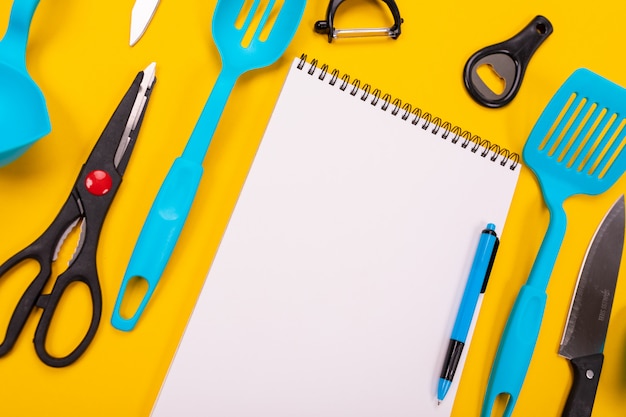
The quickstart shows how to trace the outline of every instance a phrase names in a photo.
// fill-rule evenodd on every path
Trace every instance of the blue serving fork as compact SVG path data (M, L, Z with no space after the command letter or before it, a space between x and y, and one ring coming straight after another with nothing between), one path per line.
M265 9L261 9L260 0L254 0L241 27L237 27L236 23L247 2L243 0L219 0L213 15L212 34L222 59L222 68L212 91L182 155L175 160L162 185L146 219L130 260L120 288L111 321L115 328L126 331L133 329L151 297L171 255L192 205L203 172L202 163L228 98L238 78L245 72L271 65L283 54L297 30L305 8L306 0L284 0L276 14L275 0L266 0ZM148 288L135 313L130 317L121 316L121 307L128 284L133 278L147 281ZM264 10L250 42L245 46L241 45L256 12ZM267 28L271 16L276 17L268 34L261 36Z

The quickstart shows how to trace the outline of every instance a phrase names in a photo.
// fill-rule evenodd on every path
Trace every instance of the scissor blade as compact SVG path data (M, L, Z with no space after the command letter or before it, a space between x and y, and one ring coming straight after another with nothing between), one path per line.
M147 103L147 91L151 88L155 81L156 63L153 62L143 70L143 78L136 98L132 108L130 116L127 122L118 148L114 158L114 165L118 167L126 151L131 140L131 133L135 130Z
M154 14L159 3L159 0L136 0L132 10L131 17L130 46L133 46L142 36L150 22Z
M71 256L68 261L68 266L73 261L76 255L80 250L84 241L84 226L81 217L72 222L63 233L58 242L52 257L52 261L57 261L62 248L69 235L79 226L79 235L77 243Z

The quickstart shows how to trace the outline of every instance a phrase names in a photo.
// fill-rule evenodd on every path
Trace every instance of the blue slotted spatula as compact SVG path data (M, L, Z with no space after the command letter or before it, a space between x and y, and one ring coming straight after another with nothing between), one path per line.
M626 168L626 153L623 149L626 135L626 90L621 87L586 69L579 69L572 74L554 95L536 123L524 147L523 156L526 163L534 172L540 184L545 202L550 212L550 220L548 228L526 283L521 289L508 319L492 369L482 410L482 417L491 416L493 406L499 394L509 395L504 416L510 416L520 393L539 333L547 296L546 291L550 276L566 231L566 214L562 206L567 197L577 194L597 195L605 191L618 180Z
M203 172L202 163L230 93L240 75L251 70L271 65L283 54L294 35L304 12L306 0L265 0L263 10L260 0L219 0L213 15L212 34L222 59L222 68L206 104L182 155L175 160L161 187L146 219L124 276L111 320L113 326L124 331L132 330L151 296L164 270L180 234L194 199ZM134 279L146 280L148 288L134 315L128 317L122 316L121 307L129 282ZM244 38L257 12L262 15L250 41L245 43ZM244 17L242 25L237 24L241 13Z

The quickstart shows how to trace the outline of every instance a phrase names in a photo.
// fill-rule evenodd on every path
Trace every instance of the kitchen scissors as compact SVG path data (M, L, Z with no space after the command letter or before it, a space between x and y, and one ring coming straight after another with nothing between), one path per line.
M43 234L30 245L13 256L0 266L0 279L27 261L36 261L40 269L19 300L10 320L4 339L0 345L0 356L4 356L11 350L35 307L43 310L34 335L34 344L37 355L46 364L52 367L63 367L72 363L82 355L94 337L100 321L102 308L102 297L96 265L96 253L100 232L107 212L119 187L135 143L155 80L155 64L151 63L145 70L139 72L109 121L82 168L69 196L56 217ZM46 340L52 318L66 289L74 282L84 283L89 289L93 308L90 325L82 341L66 356L58 357L51 354L46 348ZM66 270L57 276L50 293L43 294L44 288L52 275L52 266L67 235L80 224L80 236L76 250Z

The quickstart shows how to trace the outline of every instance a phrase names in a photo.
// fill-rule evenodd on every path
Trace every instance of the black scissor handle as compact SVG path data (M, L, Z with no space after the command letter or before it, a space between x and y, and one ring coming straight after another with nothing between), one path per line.
M14 255L0 266L0 280L4 279L14 269L20 268L21 264L31 261L36 262L40 269L23 294L17 304L10 319L4 339L0 345L0 357L6 355L12 348L23 329L41 294L52 273L52 265L58 243L68 228L80 218L81 212L73 196L69 197L54 220L43 234L28 246Z
M41 241L37 241L15 255L0 266L0 277L3 277L15 268L19 268L23 262L33 261L39 264L40 270L24 292L17 304L10 319L4 339L0 344L0 357L5 355L13 348L27 321L35 307L41 308L43 311L35 332L34 345L38 356L44 363L52 367L63 367L69 365L78 359L86 349L94 337L100 322L102 307L102 295L95 264L74 264L63 273L58 276L49 294L42 294L45 286L51 276L51 263L37 244ZM65 356L59 357L50 354L46 347L46 338L55 312L62 297L69 286L76 282L82 282L89 288L92 304L92 316L90 325L84 337L77 347Z
M102 294L94 263L94 267L89 270L82 271L78 268L70 268L58 277L50 293L41 295L37 301L37 306L43 310L42 315L35 331L34 344L37 354L44 363L52 367L65 367L76 361L85 351L95 336L100 321L102 309ZM89 327L81 342L68 354L60 357L50 354L46 347L46 341L51 322L59 303L69 286L76 282L82 282L89 288L92 304L92 315ZM86 263L81 268L88 267Z
M69 278L76 275L78 266L76 262L63 274L66 278L59 276L50 294L43 294L44 289L52 274L52 268L57 248L64 235L77 220L81 219L82 211L81 206L73 192L68 198L56 217L45 232L31 244L13 256L0 266L0 280L4 279L14 268L20 268L23 263L34 260L39 266L40 270L24 292L17 304L10 319L4 339L0 345L0 357L5 355L11 350L35 307L45 307L36 332L43 332L44 337L41 342L42 350L35 341L35 347L38 354L43 351L46 359L39 355L45 363L51 366L65 366L73 362L80 355L72 356L73 352L65 358L55 358L45 352L45 338L52 316L61 296L68 285L72 282L80 280ZM91 297L99 307L94 306L94 311L98 310L98 321L102 302L96 272L89 271L83 275L93 277L87 283L92 293L97 292L96 296ZM85 242L83 249L90 248L94 245Z
M43 310L40 320L35 331L34 344L37 354L44 363L52 367L63 367L72 364L83 354L93 339L100 323L102 308L102 297L96 263L96 255L99 236L106 212L114 193L98 197L91 194L84 189L85 178L90 169L84 165L78 180L79 186L75 186L68 200L68 204L79 202L79 206L85 217L82 217L82 242L77 249L67 269L57 277L49 294L41 294L35 305ZM46 342L50 326L59 303L70 285L77 282L85 284L89 290L92 303L92 312L90 325L85 335L79 344L68 354L64 356L54 356L46 349ZM86 217L88 212L95 214L90 218ZM115 175L116 181L114 189L120 184ZM67 211L61 210L60 217ZM98 201L103 198L104 204Z
M513 37L503 42L483 48L472 55L465 65L464 72L464 82L466 88L474 100L487 107L496 108L506 105L515 97L518 92L530 59L536 50L553 31L552 25L547 18L539 15L534 18L523 30ZM503 92L495 92L485 84L478 74L477 69L486 63L506 82Z
M21 264L32 260L38 263L40 270L36 277L31 282L19 300L9 322L4 339L0 344L0 357L6 355L13 347L17 339L21 333L39 297L51 275L51 263L43 259L37 247L33 244L16 254L0 266L0 279L4 278L13 268L19 268Z

